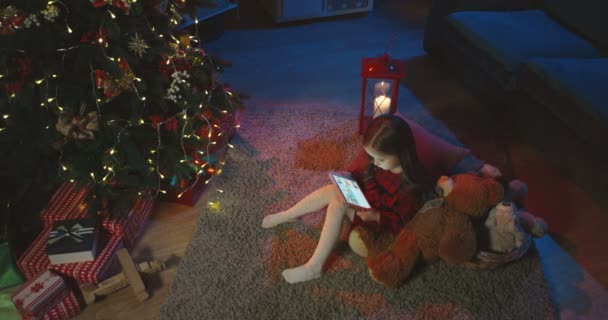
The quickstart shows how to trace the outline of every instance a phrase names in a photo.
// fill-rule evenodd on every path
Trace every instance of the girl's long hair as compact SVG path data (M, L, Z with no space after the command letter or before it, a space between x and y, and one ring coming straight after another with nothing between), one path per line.
M362 142L364 146L388 155L396 155L403 170L403 181L401 186L406 186L411 190L419 193L424 199L432 197L433 187L424 167L418 157L414 136L410 127L405 120L397 116L389 114L385 114L373 119L364 133ZM373 163L373 159L370 155L368 168L363 176L364 183L373 177L375 172L375 166Z

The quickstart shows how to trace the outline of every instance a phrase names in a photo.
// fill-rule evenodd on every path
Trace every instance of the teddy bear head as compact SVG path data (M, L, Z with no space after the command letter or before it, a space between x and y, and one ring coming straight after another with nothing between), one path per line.
M504 226L508 225L519 224L519 219L517 209L513 203L508 201L503 201L498 204L491 210L495 212L495 224Z
M504 190L501 184L491 177L483 177L470 173L452 175L451 177L443 176L438 179L437 186L439 193L443 196L446 208L472 216L480 216L486 213L486 209L490 206L494 206L502 200L504 195Z

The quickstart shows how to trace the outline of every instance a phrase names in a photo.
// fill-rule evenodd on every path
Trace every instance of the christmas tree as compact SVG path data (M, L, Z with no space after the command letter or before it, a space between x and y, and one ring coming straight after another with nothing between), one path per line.
M9 208L19 193L33 185L55 186L59 183L70 181L91 187L89 206L91 211L118 215L123 213L136 197L150 194L157 195L171 188L188 189L194 181L210 178L210 172L220 171L208 162L214 146L223 140L221 123L242 106L241 96L220 83L218 77L227 63L206 53L200 46L196 33L176 34L173 29L194 6L205 5L200 1L172 0L167 1L125 0L0 0L0 153L0 177L14 192L9 196L0 197L3 209Z

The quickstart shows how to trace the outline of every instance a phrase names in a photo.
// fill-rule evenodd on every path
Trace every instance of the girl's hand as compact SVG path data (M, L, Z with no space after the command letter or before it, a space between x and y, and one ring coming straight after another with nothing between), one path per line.
M357 211L356 213L363 221L368 222L374 221L379 223L380 221L380 214L378 211L371 209L373 210L361 211Z

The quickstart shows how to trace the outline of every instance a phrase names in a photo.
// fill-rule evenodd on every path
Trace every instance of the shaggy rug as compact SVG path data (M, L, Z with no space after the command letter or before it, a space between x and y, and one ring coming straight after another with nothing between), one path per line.
M329 183L327 171L342 169L358 150L357 121L355 112L329 112L320 107L269 109L250 107L244 115L240 130L233 140L234 148L229 151L223 172L214 183L224 193L214 192L210 199L214 204L203 209L193 237L186 251L171 289L160 311L160 319L465 319L541 319L556 318L556 313L535 248L520 260L493 271L475 271L462 267L449 267L440 262L419 268L414 277L397 290L388 289L370 280L364 261L349 250L345 232L329 260L323 277L308 282L290 285L281 278L281 270L303 264L310 257L318 240L324 215L322 211L305 216L296 222L284 224L272 229L260 228L264 216L287 208L312 191ZM448 129L428 115L411 110L403 114L449 141L458 143Z

